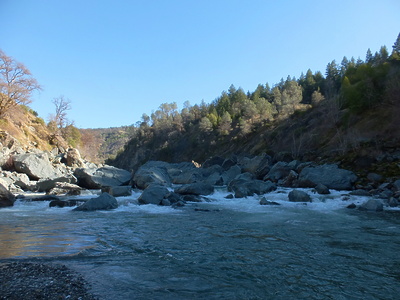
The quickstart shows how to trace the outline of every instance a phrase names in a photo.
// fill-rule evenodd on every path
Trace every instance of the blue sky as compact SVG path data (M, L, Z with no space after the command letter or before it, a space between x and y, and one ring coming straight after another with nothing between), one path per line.
M0 48L8 55L25 64L42 86L43 91L34 95L31 106L45 121L54 108L52 99L61 95L72 100L72 109L68 114L78 128L111 127L134 124L141 119L143 113L151 114L163 102L177 102L180 109L187 100L193 105L203 101L210 103L232 84L245 90L253 91L259 83L273 85L289 75L297 77L308 69L325 73L326 64L334 59L340 62L344 56L364 59L368 47L374 53L384 44L390 49L400 31L400 0L347 0L323 1L211 0L196 1L186 0L130 0L78 0L59 1L41 0L0 0Z

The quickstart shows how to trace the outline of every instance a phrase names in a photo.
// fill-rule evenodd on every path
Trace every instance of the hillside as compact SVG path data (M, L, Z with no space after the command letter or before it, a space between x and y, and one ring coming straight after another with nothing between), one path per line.
M366 61L343 58L341 65L333 61L327 65L325 76L320 72L307 71L306 75L302 74L299 79L289 77L270 88L268 85L259 85L255 91L246 93L240 88L231 87L210 104L187 106L179 112L175 103L164 103L150 117L144 116L133 137L115 159L107 162L118 167L133 170L148 160L162 160L170 162L190 161L194 160L200 163L213 156L252 155L267 153L279 160L301 159L323 162L333 161L356 171L362 176L370 172L377 172L386 177L395 176L400 173L398 163L400 156L400 34L390 55L385 45L373 56L368 49Z
M68 145L62 137L55 135L51 132L42 118L38 117L37 113L28 107L23 105L19 105L10 109L8 113L0 119L0 141L3 147L14 148L19 147L25 150L36 148L42 150L50 150L53 148L57 147L61 149L67 149Z
M87 129L79 129L81 136L81 140L78 146L82 156L91 162L102 163L107 159L113 159L119 153L134 134L135 130L136 130L134 126L120 126L122 127Z

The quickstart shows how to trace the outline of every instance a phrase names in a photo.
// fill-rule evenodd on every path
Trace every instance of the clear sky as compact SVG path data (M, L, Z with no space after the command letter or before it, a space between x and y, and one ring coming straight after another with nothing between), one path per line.
M45 119L54 111L53 98L63 95L72 101L72 109L68 114L78 128L111 127L134 124L141 119L143 113L151 114L163 102L177 102L180 110L186 100L193 105L203 101L210 103L232 84L247 91L253 91L259 83L273 85L289 75L297 77L308 69L325 73L326 64L335 59L339 64L344 56L364 59L368 47L373 53L385 44L391 53L392 46L400 31L400 0L312 0L295 1L243 0L72 0L65 1L47 0L0 0L0 48L8 55L25 64L42 86L43 91L34 95L31 107Z

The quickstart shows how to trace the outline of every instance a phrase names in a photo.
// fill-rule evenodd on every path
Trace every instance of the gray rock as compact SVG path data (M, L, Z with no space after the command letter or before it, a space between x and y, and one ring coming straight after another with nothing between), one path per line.
M85 164L81 158L81 156L78 150L74 148L70 148L67 150L66 157L66 165L70 167L78 168L82 168L85 167Z
M174 192L178 194L185 195L189 195L187 194L194 195L209 195L213 193L214 189L213 185L209 184L205 182L199 182L197 183L190 184L179 186L181 187L176 188Z
M367 179L372 182L381 182L383 180L383 176L375 173L370 173L367 175Z
M160 204L163 200L163 199L167 198L168 194L169 194L169 190L164 186L156 184L152 183L154 184L149 185L142 193L138 199L138 203L141 204L151 204L160 205Z
M78 180L78 185L84 188L91 189L99 189L103 187L110 186L115 186L124 185L128 184L131 178L131 173L125 170L110 166L105 166L97 169L87 168L77 168L74 173L74 175Z
M171 172L171 170L168 170L168 174L170 175L172 183L177 184L188 184L200 181L203 179L202 171L201 173L200 169L184 170L175 169L175 172Z
M235 165L231 167L221 175L223 182L224 185L227 185L234 179L239 175L241 174L241 168L237 165Z
M186 202L204 202L205 200L205 198L201 196L197 195L189 194L185 195L184 195L182 199Z
M400 191L400 179L397 180L393 183L393 187L395 191Z
M355 196L370 196L370 193L367 191L362 189L359 189L352 191L348 194Z
M132 195L132 187L130 186L113 186L109 187L104 187L102 188L102 192L106 192L115 197L130 196Z
M311 202L311 198L306 192L298 190L292 190L288 195L289 201L292 202Z
M394 199L393 197L389 199L388 203L389 207L395 207L399 206L399 202L395 197Z
M383 204L381 201L374 199L370 199L360 205L358 209L364 211L373 211L377 212L379 211L383 211Z
M225 160L224 158L216 156L208 159L202 164L202 168L208 168L212 166L217 165L222 166Z
M290 171L287 177L281 181L281 185L285 187L291 187L295 186L296 181L298 177L298 175L294 170L290 170Z
M61 208L66 207L71 207L76 206L83 201L77 200L63 200L59 199L61 200L54 200L50 201L49 206L50 207L57 207Z
M5 207L9 207L14 205L15 200L15 196L6 188L1 184L0 185L0 208Z
M77 184L77 179L75 176L71 175L65 175L67 176L56 177L58 178L46 179L40 179L40 180L36 182L36 187L39 193L40 192L47 192L52 189L56 187L57 182L64 183Z
M81 195L81 193L83 189L77 185L71 183L61 182L57 182L53 188L48 191L47 192L48 195L71 195L69 196L76 195Z
M317 193L322 195L329 194L330 194L329 188L324 185L320 183L315 186L315 189Z
M270 180L274 182L277 182L278 180L286 178L289 174L291 170L291 169L288 165L288 163L280 161L273 165L271 169L268 173L264 178L264 180Z
M31 182L30 181L28 175L22 173L18 173L14 172L16 173L12 175L16 176L12 179L14 179L14 185L18 186L24 190L30 189Z
M275 206L280 205L279 203L272 201L267 200L264 196L263 198L261 198L259 203L260 205L264 205Z
M239 163L242 169L242 172L247 172L253 174L256 179L263 179L264 177L270 170L271 157L269 155L263 154L265 155L262 155L250 158L246 157L242 158Z
M228 186L228 191L234 193L235 198L241 198L254 195L254 194L261 195L276 190L276 184L269 181L265 182L260 180L251 180L239 178L232 180Z
M298 182L300 187L315 187L318 183L322 184L326 186L330 189L341 190L349 190L353 188L353 185L357 179L357 176L353 172L346 170L338 168L338 166L333 164L327 164L313 167L306 167L300 172Z
M355 209L356 208L356 204L352 203L347 206L345 207L351 209Z
M118 207L118 203L116 199L112 196L107 193L102 193L99 197L90 199L83 204L73 209L73 211L86 211L105 210L115 209Z
M13 157L13 161L14 167L17 172L23 173L28 175L31 179L38 180L42 178L54 178L61 175L51 164L48 157L47 153L41 152L43 153L28 153L16 155Z
M169 175L166 167L168 163L154 161L150 161L143 165L138 169L134 175L133 179L133 183L140 189L146 189L150 184L154 183L160 185L171 186L171 179Z
M237 162L233 159L229 158L231 159L225 159L222 165L222 168L226 171L233 167L233 166L237 165Z
M202 174L202 168L197 168L194 162L186 162L174 164L163 163L160 169L166 170L169 176L172 183L177 184L187 184L196 182L202 180L203 175Z

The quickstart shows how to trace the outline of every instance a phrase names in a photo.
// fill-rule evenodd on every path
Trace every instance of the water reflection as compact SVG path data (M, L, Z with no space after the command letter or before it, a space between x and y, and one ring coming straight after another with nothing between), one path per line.
M55 226L52 224L46 225L42 224L34 226L0 224L0 241L2 242L0 248L0 258L34 257L54 256L63 255L68 255L76 253L89 246L87 244L77 241L77 238L65 233L67 231L61 226Z

